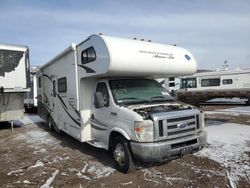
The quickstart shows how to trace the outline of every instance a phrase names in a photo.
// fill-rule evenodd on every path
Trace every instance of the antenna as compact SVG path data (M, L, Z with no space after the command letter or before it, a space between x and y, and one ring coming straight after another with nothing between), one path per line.
M222 64L222 69L226 71L228 70L228 65L229 67L228 63L228 60L225 60L223 66Z

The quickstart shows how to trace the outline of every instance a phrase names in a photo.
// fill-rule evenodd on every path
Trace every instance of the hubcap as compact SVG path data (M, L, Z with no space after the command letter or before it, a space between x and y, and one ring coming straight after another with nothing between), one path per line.
M123 146L122 146L119 142L116 146L114 151L113 154L115 161L117 161L121 167L122 166L125 164L125 154Z

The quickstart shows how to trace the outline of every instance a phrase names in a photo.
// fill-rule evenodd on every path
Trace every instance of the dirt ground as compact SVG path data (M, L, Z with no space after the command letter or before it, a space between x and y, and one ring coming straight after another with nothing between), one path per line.
M0 130L0 183L1 187L39 187L43 188L50 187L129 187L188 187L235 187L230 180L228 177L228 168L208 158L197 155L190 155L163 164L139 165L138 169L128 174L123 174L115 170L111 156L107 151L93 147L87 144L79 142L66 134L50 132L43 122L34 122L35 115L32 114L30 123L15 127L13 132L11 132L9 123L1 123ZM246 187L250 187L250 180L246 178L239 178L237 182L236 187ZM246 161L246 165L250 165L250 161ZM250 160L250 151L247 154Z

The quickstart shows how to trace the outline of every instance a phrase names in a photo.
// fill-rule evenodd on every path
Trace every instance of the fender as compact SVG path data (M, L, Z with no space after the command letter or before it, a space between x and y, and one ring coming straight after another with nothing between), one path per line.
M117 132L123 135L127 140L131 140L130 136L126 133L128 132L126 132L122 129L117 127L115 127L111 129L109 133L109 138L112 131L113 132Z

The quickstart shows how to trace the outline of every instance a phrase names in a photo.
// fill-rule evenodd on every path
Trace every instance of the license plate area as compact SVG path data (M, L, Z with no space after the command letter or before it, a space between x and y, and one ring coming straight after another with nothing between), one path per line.
M181 157L186 155L194 153L193 152L193 148L191 147L186 147L188 148L184 148L180 150L180 153Z

